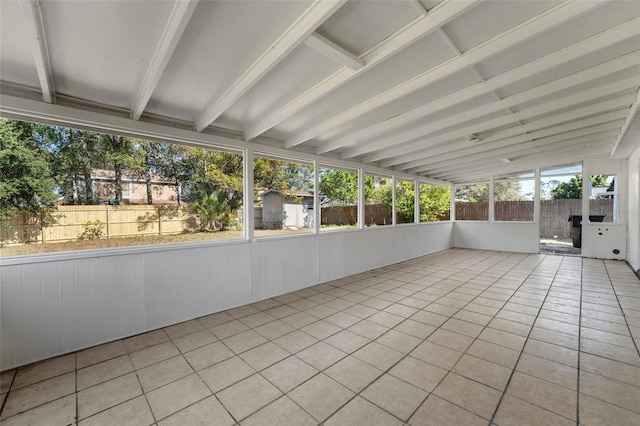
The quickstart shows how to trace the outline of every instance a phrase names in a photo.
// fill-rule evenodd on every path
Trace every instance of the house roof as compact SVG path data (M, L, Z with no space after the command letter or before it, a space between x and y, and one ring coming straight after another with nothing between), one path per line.
M302 190L283 190L271 189L266 191L261 195L263 196L269 193L277 193L282 194L286 196L293 197L312 197L315 195L311 192Z
M285 1L40 1L0 2L0 62L1 88L0 112L6 117L87 127L125 133L134 128L137 134L155 136L150 123L243 141L326 157L447 181L462 182L603 156L625 160L640 144L639 100L640 1L503 1L405 0L355 1L335 0ZM185 142L195 138L188 133L181 133Z

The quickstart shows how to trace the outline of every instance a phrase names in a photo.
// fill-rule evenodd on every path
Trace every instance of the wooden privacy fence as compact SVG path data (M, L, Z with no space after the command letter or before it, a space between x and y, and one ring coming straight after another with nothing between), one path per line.
M193 230L196 225L195 218L184 206L125 206L87 205L85 206L61 206L47 217L43 224L43 218L33 214L21 212L16 215L0 228L0 241L5 245L15 245L27 243L62 242L70 241L79 239L86 229L86 224L98 220L102 223L96 226L101 229L103 237L119 237L176 234L189 230Z
M357 222L357 206L331 206L331 207L321 207L321 225L355 225ZM372 205L365 205L365 216L364 221L366 225L383 225L392 223L392 217L390 209L386 205L380 204L374 204Z

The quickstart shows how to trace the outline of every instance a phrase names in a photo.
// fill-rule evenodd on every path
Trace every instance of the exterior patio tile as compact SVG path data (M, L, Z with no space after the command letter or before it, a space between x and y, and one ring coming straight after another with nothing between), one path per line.
M320 373L290 392L288 396L319 422L324 421L350 399L354 396L354 393L324 374Z
M241 380L254 374L255 370L252 368L238 356L235 356L224 361L218 363L202 370L198 374L202 380L206 383L211 390L215 393Z
M297 353L296 356L315 368L319 370L323 370L348 355L347 354L322 341L321 341Z
M375 323L366 319L348 328L348 330L352 332L368 339L372 340L377 338L389 330L389 328Z
M260 346L256 347L241 354L240 357L248 364L257 371L259 371L291 355L286 351L278 346L270 342L268 342Z
M504 390L510 377L512 370L498 364L491 362L466 354L460 359L452 371L460 375L491 387L500 391Z
M130 357L135 369L139 369L181 354L172 342L167 342L146 348L136 352L130 353Z
M566 387L572 389L577 390L578 372L576 368L571 367L529 354L523 353L516 367L516 370L529 375Z
M261 374L268 380L283 392L288 392L318 373L318 370L294 356L292 356L279 362L264 370Z
M155 346L162 343L167 342L169 339L165 332L160 329L131 337L123 340L125 347L129 353L139 351L148 347Z
M456 350L460 352L464 352L473 342L474 338L461 334L453 332L441 328L432 334L431 334L427 341L428 342L436 343L443 346Z
M70 394L75 393L76 372L71 372L27 386L11 392L7 396L4 408L0 419L6 418Z
M144 396L140 396L106 410L80 421L78 426L125 425L135 425L146 426L154 423L154 419L148 404Z
M289 333L274 340L274 343L286 350L290 353L294 354L307 347L310 346L318 341L315 337L298 330Z
M210 395L211 392L197 375L193 374L154 390L146 394L151 409L156 419L160 420Z
M272 340L289 333L296 329L285 322L280 320L275 321L271 322L255 328L255 332L256 331L268 340Z
M77 390L79 391L95 385L112 379L134 371L134 368L128 355L122 355L122 356L115 358L77 370Z
M585 353L582 353L580 360L581 362L580 367L582 371L587 371L602 376L630 384L635 386L640 387L640 367L600 357Z
M127 349L123 341L120 340L93 347L80 351L76 353L76 367L78 369L114 358L127 354Z
M302 331L316 338L321 340L326 338L342 330L341 328L323 320L320 320L300 329Z
M323 424L329 426L357 425L378 426L402 426L403 422L389 414L385 411L359 396L357 396L348 403Z
M433 391L440 381L447 375L448 371L431 364L425 362L409 356L404 358L389 371L389 374L428 392Z
M315 426L317 423L314 419L291 400L290 398L283 396L260 410L241 422L241 426L270 426L274 425L283 426Z
M407 354L413 350L416 346L422 342L422 340L404 333L394 330L390 330L384 334L375 341L386 346L404 354Z
M430 426L453 425L478 426L487 426L487 420L476 415L433 394L431 394L423 404L418 409L408 422L413 426Z
M1 372L0 373L0 394L4 394L9 391L9 390L14 379L16 374L17 369L11 369L13 370L9 370Z
M351 353L355 351L370 342L370 340L351 332L347 330L344 330L331 336L323 341L338 349L346 353Z
M238 320L233 320L215 326L209 329L211 333L213 333L215 337L221 340L235 335L245 331L249 330L248 326Z
M363 391L361 396L374 403L385 410L405 421L407 421L413 413L427 397L428 393L418 388L387 374L385 374Z
M230 426L234 424L234 420L220 403L214 396L210 396L166 418L157 424L161 426L205 425Z
M241 420L270 403L281 396L283 394L279 390L260 375L255 374L233 385L216 394L217 397L236 420Z
M579 410L581 423L585 425L632 425L638 423L638 413L625 409L616 405L610 404L599 399L586 395L580 394L580 403Z
M515 372L511 380L507 389L507 393L515 397L553 412L569 419L575 420L576 412L577 395L575 391L519 372Z
M347 328L359 322L362 318L343 312L338 312L325 318L325 322L326 321L339 327L343 328Z
M76 395L69 395L61 398L13 416L7 418L3 418L2 423L3 426L41 425L43 424L58 425L69 425L75 423L76 409Z
M437 366L444 369L449 370L453 367L458 360L463 354L463 353L431 342L425 341L410 353L411 356Z
M407 319L395 327L394 326L394 330L405 333L423 340L430 336L437 328L411 319Z
M67 373L75 371L75 354L70 354L33 364L23 368L18 369L11 389L14 390L54 377Z
M141 369L137 371L138 378L145 393L152 390L181 378L193 373L193 370L187 361L181 356L177 356L175 357Z
M233 356L233 352L221 342L215 342L213 343L184 354L184 357L195 371L199 371L203 369Z
M467 410L487 419L491 418L503 393L487 386L453 373L449 373L432 393Z
M588 395L637 413L640 413L640 388L629 384L610 379L585 371L580 371L580 393Z
M239 354L264 343L268 341L264 337L252 330L248 330L246 331L223 340L224 344L234 352L237 354Z
M374 342L372 342L352 354L353 356L383 371L385 371L399 361L403 356L403 354L387 347Z
M210 331L206 330L202 330L197 332L190 334L178 337L173 340L174 345L181 351L179 352L185 353L209 344L214 342L218 340Z
M557 426L570 426L575 425L575 422L539 407L508 395L505 395L495 416L495 424L502 426L536 426L540 425Z
M77 393L78 417L81 420L102 411L120 404L142 394L142 389L135 373L129 373L129 374L89 388Z
M163 329L170 339L172 339L200 331L205 329L199 322L195 320L191 320L167 327Z
M318 318L308 314L304 312L298 312L296 313L282 318L282 322L283 321L288 324L297 329L299 329L318 321Z
M352 391L356 393L360 392L384 373L382 371L352 356L348 356L330 367L324 373Z
M470 322L454 318L452 318L441 325L442 329L448 330L452 332L458 333L472 338L476 338L482 331L484 327Z

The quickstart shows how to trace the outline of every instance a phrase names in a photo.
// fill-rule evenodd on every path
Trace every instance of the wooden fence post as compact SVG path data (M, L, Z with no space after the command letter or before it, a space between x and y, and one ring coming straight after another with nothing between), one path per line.
M162 235L162 210L159 208L157 208L158 215L158 219L159 225L158 223L159 229L159 235Z
M110 226L109 209L109 205L107 205L105 206L106 210L106 238L109 239L110 237Z

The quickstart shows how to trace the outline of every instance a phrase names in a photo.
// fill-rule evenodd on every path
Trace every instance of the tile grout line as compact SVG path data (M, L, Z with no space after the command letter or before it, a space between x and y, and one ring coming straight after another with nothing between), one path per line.
M578 324L578 341L577 366L576 389L576 426L580 426L580 393L581 359L581 343L582 339L581 335L582 327L583 296L583 290L584 270L585 266L583 257L581 258L580 279L580 300Z
M624 309L621 304L616 290L610 275L606 262L603 261L604 267L611 286L617 302L620 309L626 325L629 332L629 335L639 355L640 355L640 350L638 346L637 342L632 333Z
M563 255L562 259L557 268L555 272L552 280L547 290L545 297L542 302L533 322L529 332L526 337L525 342L512 369L510 376L497 404L493 414L489 422L489 426L493 425L495 420L496 415L502 402L513 377L516 371L517 366L520 361L526 345L530 338L531 334L538 319L543 306L547 299L552 287L555 280L565 260ZM550 411L541 407L539 407L547 411ZM532 404L536 406L538 405Z

